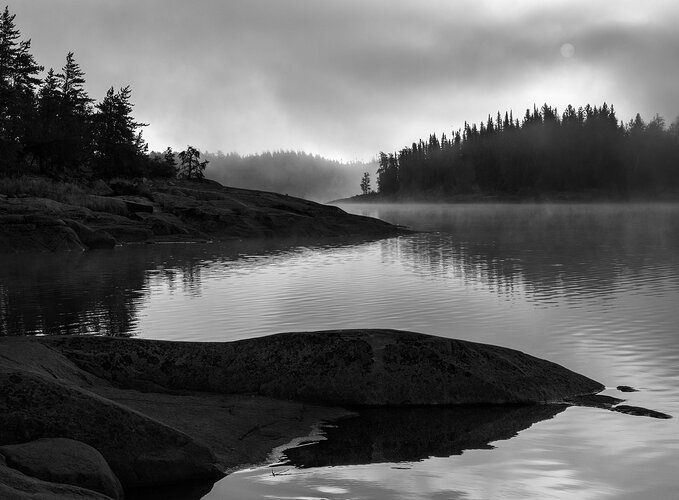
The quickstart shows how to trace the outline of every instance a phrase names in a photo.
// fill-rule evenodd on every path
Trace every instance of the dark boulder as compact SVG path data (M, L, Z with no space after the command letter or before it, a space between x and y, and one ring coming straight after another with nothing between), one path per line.
M78 441L62 438L43 438L31 442L13 445L0 446L0 454L4 455L7 465L29 476L53 483L67 484L80 487L98 492L117 500L124 497L122 486L104 458L97 450L86 444Z
M28 215L11 214L9 215L0 215L0 253L15 253L29 251L82 251L86 249L76 232L65 224L61 219L52 216L27 214Z
M49 482L29 476L13 468L7 466L4 456L0 453L0 498L4 500L74 500L78 499L89 500L111 500L112 497L87 489L76 486Z
M109 249L115 247L117 243L116 239L108 233L102 230L94 230L84 224L71 219L64 219L64 223L76 233L83 244L90 249Z
M147 203L141 203L136 201L128 200L124 200L127 210L131 213L153 213L153 206Z
M132 487L213 479L222 475L215 466L216 459L211 451L188 436L134 411L82 389L62 384L55 380L25 371L0 371L0 445L18 444L42 438L63 437L86 443L101 453L125 488Z

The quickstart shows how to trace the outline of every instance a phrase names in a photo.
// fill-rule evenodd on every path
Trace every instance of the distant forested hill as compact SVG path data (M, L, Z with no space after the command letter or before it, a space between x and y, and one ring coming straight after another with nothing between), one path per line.
M364 171L373 175L377 169L377 163L343 163L303 152L285 151L275 151L256 155L242 156L235 153L205 153L204 158L209 161L206 172L207 177L229 186L268 191L273 191L316 201L324 202L353 195L360 191L360 184Z

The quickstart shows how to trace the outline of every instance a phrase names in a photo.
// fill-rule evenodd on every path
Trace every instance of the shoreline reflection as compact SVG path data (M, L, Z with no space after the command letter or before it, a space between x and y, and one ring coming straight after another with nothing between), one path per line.
M493 449L491 442L510 439L538 422L552 418L565 410L567 405L546 405L516 406L484 406L393 408L361 408L358 416L346 418L323 427L324 440L282 451L286 464L302 469L308 468L379 463L415 462L434 457L448 457L462 454L464 450Z
M463 288L477 289L534 307L593 305L605 309L605 303L626 292L636 303L672 299L679 287L679 206L596 206L597 211L583 206L515 206L448 206L429 208L430 212L410 212L406 207L368 207L365 212L402 224L435 226L439 232L422 233L377 241L332 241L325 244L273 240L224 244L147 245L84 253L5 256L0 263L0 335L46 334L92 334L126 336L139 334L140 315L154 304L169 304L168 297L180 294L188 298L214 300L214 293L224 294L224 307L254 307L269 318L270 327L264 331L242 331L242 336L273 333L302 325L310 314L328 313L317 321L323 327L350 327L340 308L360 307L363 328L385 319L385 308L418 287L435 296L432 300L408 301L428 323L440 324L443 311L430 311L435 302L461 301ZM193 302L198 323L206 318L205 304ZM220 289L210 288L210 297L202 297L207 286L220 282ZM244 323L224 324L225 329L244 329ZM411 328L407 321L403 324L376 325ZM166 311L157 310L155 320ZM475 293L474 298L489 300Z

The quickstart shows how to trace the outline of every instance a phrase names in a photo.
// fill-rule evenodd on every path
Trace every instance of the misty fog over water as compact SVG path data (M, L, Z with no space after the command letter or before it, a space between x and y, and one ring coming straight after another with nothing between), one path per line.
M326 245L282 242L140 246L82 254L7 257L0 264L0 333L99 333L173 340L225 341L285 331L342 328L397 328L502 345L543 357L598 380L610 387L605 393L676 417L679 413L679 206L671 204L592 205L572 204L481 205L345 205L344 209L429 231L380 241L336 242ZM282 475L272 475L270 469L255 469L230 476L215 486L211 497L248 498L277 494L321 498L335 491L339 498L409 498L416 494L424 498L671 498L678 485L675 466L679 459L679 419L663 420L619 414L592 408L570 408L556 413L530 417L499 414L456 416L461 421L487 423L447 457L436 435L422 436L423 449L395 463L378 457L399 457L386 452L358 460L340 449L343 466L317 467L300 462L276 468ZM450 434L448 417L431 414L430 429ZM378 419L342 430L340 442L352 442L352 429L368 429ZM386 426L402 434L413 419L406 415ZM373 435L373 450L397 440L399 436ZM623 395L613 388L629 384L641 391ZM328 458L308 456L309 464L327 463Z

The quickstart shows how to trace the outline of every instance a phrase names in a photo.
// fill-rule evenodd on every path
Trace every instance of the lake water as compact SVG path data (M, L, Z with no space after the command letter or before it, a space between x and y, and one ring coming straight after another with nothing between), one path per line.
M540 205L497 205L343 206L347 210L430 231L378 241L331 242L325 245L283 242L251 242L246 244L142 246L82 254L3 257L0 263L0 334L98 333L173 340L233 340L284 331L379 327L397 328L502 345L554 361L608 385L606 394L676 417L665 420L621 414L594 408L557 408L529 414L518 410L470 409L369 413L326 429L328 440L276 457L288 463L237 472L218 482L206 498L357 499L372 498L675 499L679 490L679 286L679 205ZM640 392L620 393L615 386L632 385Z

